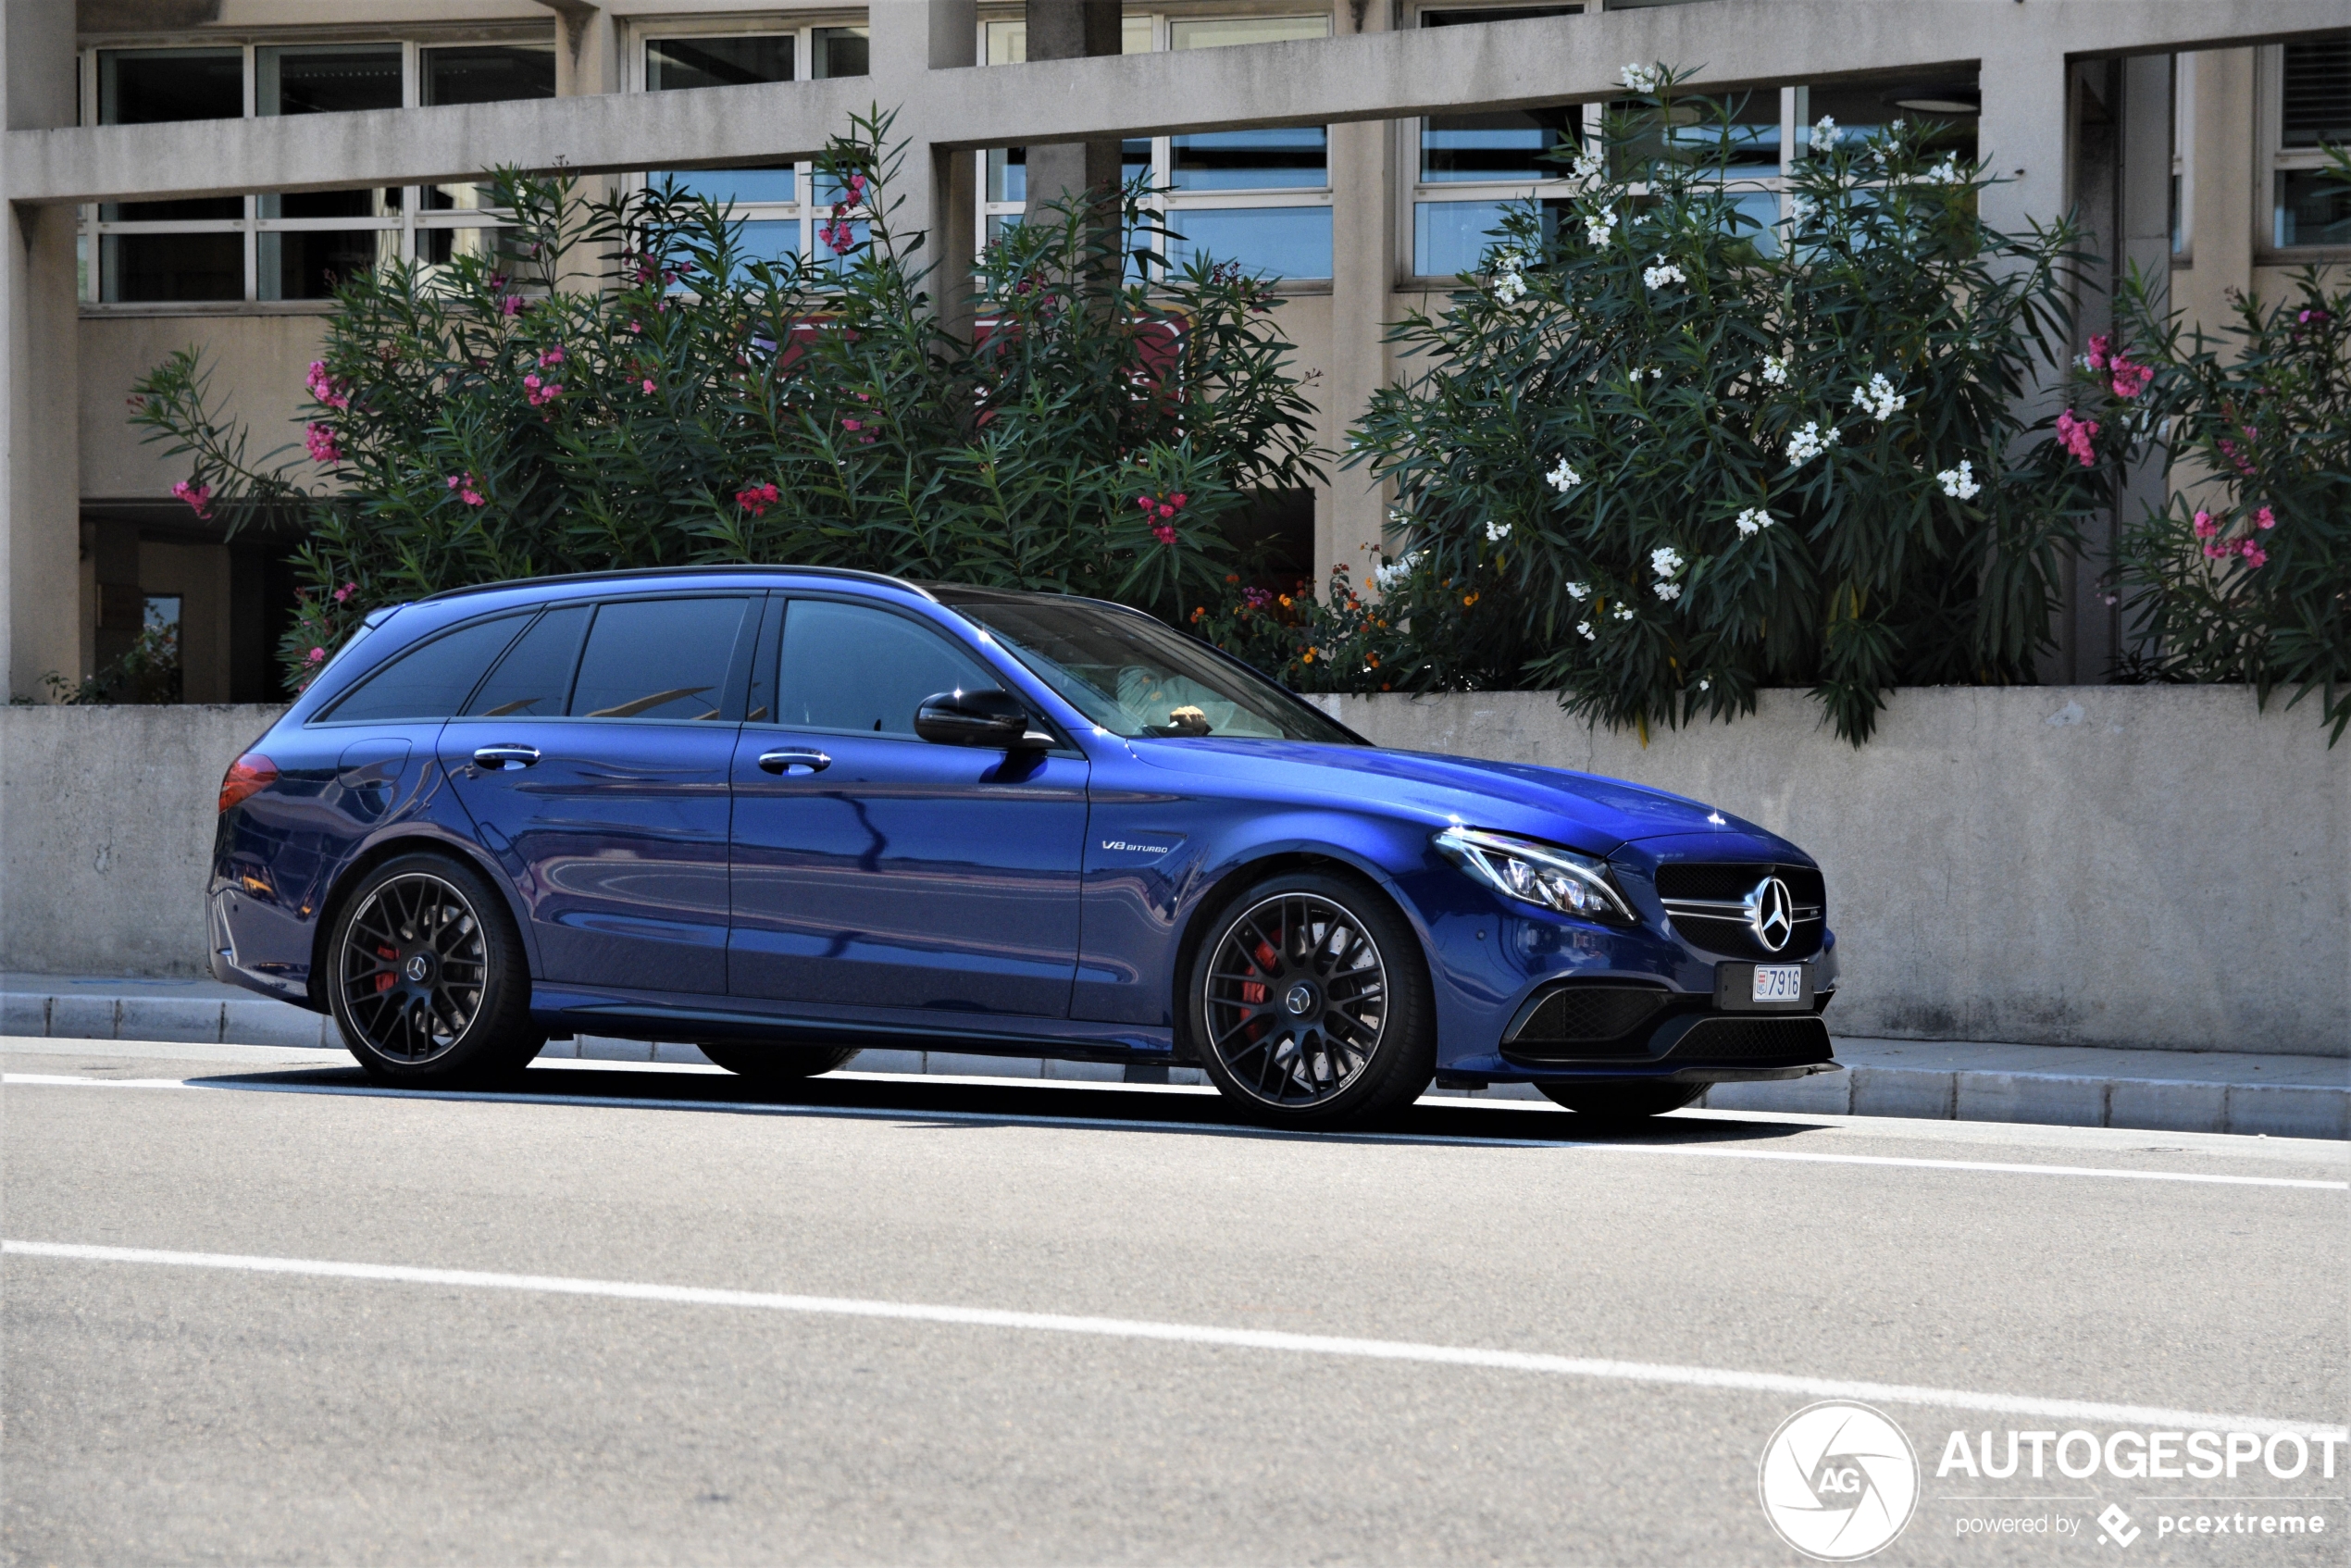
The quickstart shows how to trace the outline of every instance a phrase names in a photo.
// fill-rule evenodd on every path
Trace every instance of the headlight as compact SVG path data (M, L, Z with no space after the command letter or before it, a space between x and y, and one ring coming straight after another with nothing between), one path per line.
M1604 862L1572 852L1503 834L1453 826L1434 835L1435 846L1469 874L1509 897L1576 916L1611 922L1634 923L1637 918L1607 879Z

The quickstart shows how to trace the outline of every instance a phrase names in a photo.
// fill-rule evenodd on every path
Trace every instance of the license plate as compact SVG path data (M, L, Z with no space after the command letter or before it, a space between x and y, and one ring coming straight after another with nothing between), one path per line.
M1802 1000L1803 970L1801 965L1759 965L1754 968L1751 999L1757 1002L1797 1002Z

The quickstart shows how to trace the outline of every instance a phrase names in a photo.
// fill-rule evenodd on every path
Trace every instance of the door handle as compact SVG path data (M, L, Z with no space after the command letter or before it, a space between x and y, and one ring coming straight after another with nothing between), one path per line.
M794 769L803 769L812 774L823 771L830 765L831 758L820 750L799 748L768 750L758 756L757 763L762 769L772 774L784 775Z
M496 771L511 767L529 767L540 760L541 753L537 748L527 744L488 744L476 750L473 755L476 763L487 769Z

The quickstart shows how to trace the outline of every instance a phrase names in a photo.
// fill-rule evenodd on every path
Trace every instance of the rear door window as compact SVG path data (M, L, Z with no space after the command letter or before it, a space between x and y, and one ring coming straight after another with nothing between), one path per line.
M1001 687L1001 679L940 635L903 616L882 609L832 601L795 600L789 604L782 633L777 710L778 722L793 727L913 737L915 712L925 699L946 691Z
M465 710L467 716L495 717L524 716L557 717L565 714L591 613L589 605L575 605L547 611L506 653Z
M415 720L446 718L457 712L486 670L532 615L526 611L471 624L442 635L397 657L334 705L324 717L334 722Z
M728 684L749 600L740 596L608 602L597 608L567 709L574 717L718 720L726 714Z

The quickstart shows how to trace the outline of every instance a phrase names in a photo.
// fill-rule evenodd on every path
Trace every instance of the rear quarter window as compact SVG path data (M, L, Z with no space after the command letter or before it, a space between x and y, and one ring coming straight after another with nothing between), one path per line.
M376 722L445 718L456 713L487 669L530 618L532 612L523 611L457 628L394 657L322 715L322 722Z

